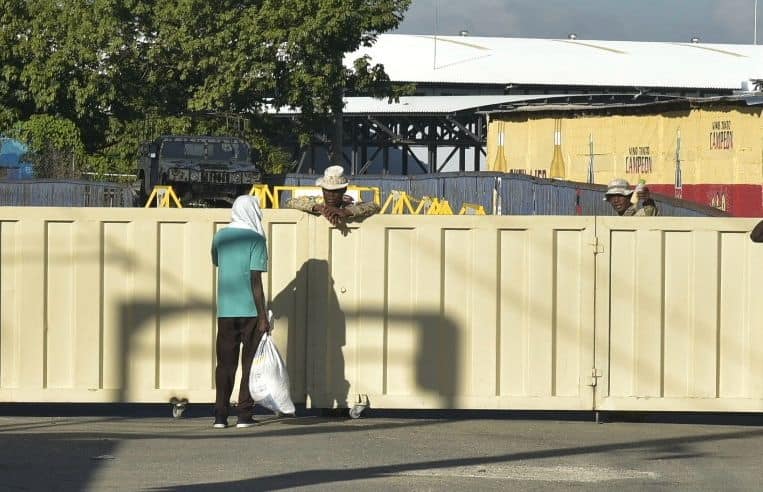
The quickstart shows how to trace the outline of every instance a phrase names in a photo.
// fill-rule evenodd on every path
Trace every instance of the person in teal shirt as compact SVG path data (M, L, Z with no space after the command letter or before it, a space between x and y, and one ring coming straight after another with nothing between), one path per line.
M217 365L215 374L216 392L214 428L225 428L230 411L230 399L234 384L239 355L241 351L242 374L237 406L238 414L237 427L249 427L255 424L252 414L254 403L249 390L249 374L256 349L263 334L271 331L265 307L265 300L261 274L267 271L268 261L266 239L262 223L262 214L257 197L243 195L234 200L231 215L231 224L214 234L211 250L212 262L217 268L217 327L216 350Z

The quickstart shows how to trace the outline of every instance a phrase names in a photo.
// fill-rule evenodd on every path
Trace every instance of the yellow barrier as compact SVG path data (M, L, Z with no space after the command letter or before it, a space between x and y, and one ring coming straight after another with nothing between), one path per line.
M256 196L260 199L260 204L262 208L272 208L276 209L280 208L280 194L285 191L291 192L293 197L298 192L303 192L312 195L320 195L322 189L318 186L275 186L271 189L268 185L260 184L254 184L248 194ZM381 205L381 193L379 187L368 187L351 185L347 187L348 193L352 195L358 201L361 197L361 193L366 192L373 192L373 200L376 204Z
M173 201L177 208L182 208L182 204L171 186L157 185L153 189L144 207L145 208L151 207L152 201L156 200L156 207L163 208L171 208Z
M273 195L275 198L273 208L280 208L280 196L283 191L287 191L291 192L293 198L296 194L296 193L300 191L306 194L319 196L321 193L321 188L317 186L274 186L273 189Z
M459 215L487 215L484 206L476 204L464 202L459 212Z
M448 201L425 196L419 200L411 196L406 192L393 190L388 197L381 209L381 214L389 213L390 214L399 215L407 213L411 215L453 215L453 211ZM414 209L413 202L419 202Z
M358 193L367 192L373 192L373 200L377 205L381 205L381 190L377 187L370 187L350 185L348 188L348 191L357 191Z
M434 198L431 205L427 210L427 215L454 215L449 203L448 200L442 200Z
M419 207L414 210L411 201L411 197L406 192L396 191L393 190L390 194L382 207L380 213L383 214L387 213L394 214L404 214L406 209L409 214L419 214L423 201L419 205Z
M278 208L278 202L274 193L270 189L268 185L264 184L253 184L250 190L249 195L256 196L259 200L261 208Z
M392 191L383 204L381 202L381 190L377 187L370 187L349 185L347 190L356 200L360 199L361 193L366 192L373 192L373 201L381 207L380 213L420 215L455 215L447 200L425 196L419 200L402 191ZM318 186L275 186L271 189L268 185L260 184L254 184L248 194L259 197L261 208L280 208L280 197L282 192L290 192L294 198L298 193L312 195L320 195L322 189ZM475 213L469 215L486 215L483 206L469 204L464 205L475 209ZM459 215L465 215L464 207Z
M427 214L429 211L435 204L436 200L428 196L423 196L420 200L410 197L414 201L418 201L419 203L414 212L416 214L423 214L421 213Z

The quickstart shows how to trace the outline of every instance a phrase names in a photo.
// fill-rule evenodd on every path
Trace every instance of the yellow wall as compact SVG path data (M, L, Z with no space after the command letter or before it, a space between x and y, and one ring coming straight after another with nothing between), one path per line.
M624 177L634 184L640 177L651 183L673 184L675 173L676 149L679 131L681 136L681 162L684 184L724 183L733 184L760 184L763 179L763 129L758 108L731 107L727 108L702 108L648 115L603 115L573 116L569 113L560 113L556 116L528 115L504 115L492 118L488 131L488 164L491 170L502 170L495 167L502 149L507 170L521 170L530 174L549 170L554 150L554 121L561 118L562 136L562 151L566 167L565 179L586 182L589 159L589 135L594 141L595 183L604 184L616 177ZM626 160L632 156L638 158L651 157L651 172L627 168ZM504 131L503 149L499 146L499 134ZM731 148L725 148L731 137Z
M763 271L763 247L748 240L754 220L593 217L433 216L374 216L343 235L323 219L292 210L266 210L265 215L271 262L264 286L277 317L274 336L287 361L294 400L318 407L348 406L363 394L378 408L455 408L763 411L763 294L753 273ZM214 231L229 220L226 210L182 209L0 208L0 402L166 402L174 395L198 403L214 400L214 273L208 248Z

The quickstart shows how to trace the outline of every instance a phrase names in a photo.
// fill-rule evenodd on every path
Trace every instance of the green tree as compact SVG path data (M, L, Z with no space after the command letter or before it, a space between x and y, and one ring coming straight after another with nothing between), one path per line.
M266 107L299 106L303 112L295 131L304 144L316 127L325 124L326 116L341 111L343 93L394 97L401 92L391 84L382 67L360 60L349 69L342 64L345 54L373 41L378 34L397 27L411 0L163 0L0 0L0 129L42 113L74 122L88 155L84 167L128 171L138 142L147 136L147 128L219 132L227 130L222 118L197 118L202 114L232 114L256 119L248 130L264 149L269 139L253 127L261 122L257 113Z
M21 77L21 73L25 61L21 54L20 44L20 37L27 19L24 8L25 0L0 0L0 132L9 128L17 121L32 110L25 92Z
M40 178L69 179L79 177L82 164L85 159L85 150L79 135L79 130L71 121L46 115L35 115L28 120L18 124L11 130L10 134L26 144L31 151L23 158L32 163L35 177Z

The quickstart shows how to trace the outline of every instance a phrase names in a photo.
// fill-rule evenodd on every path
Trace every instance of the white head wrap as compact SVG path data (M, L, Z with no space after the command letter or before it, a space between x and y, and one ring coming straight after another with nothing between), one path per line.
M262 223L262 212L260 208L259 200L257 197L249 195L243 195L236 198L232 207L230 227L234 228L249 229L254 231L265 237L265 232Z

